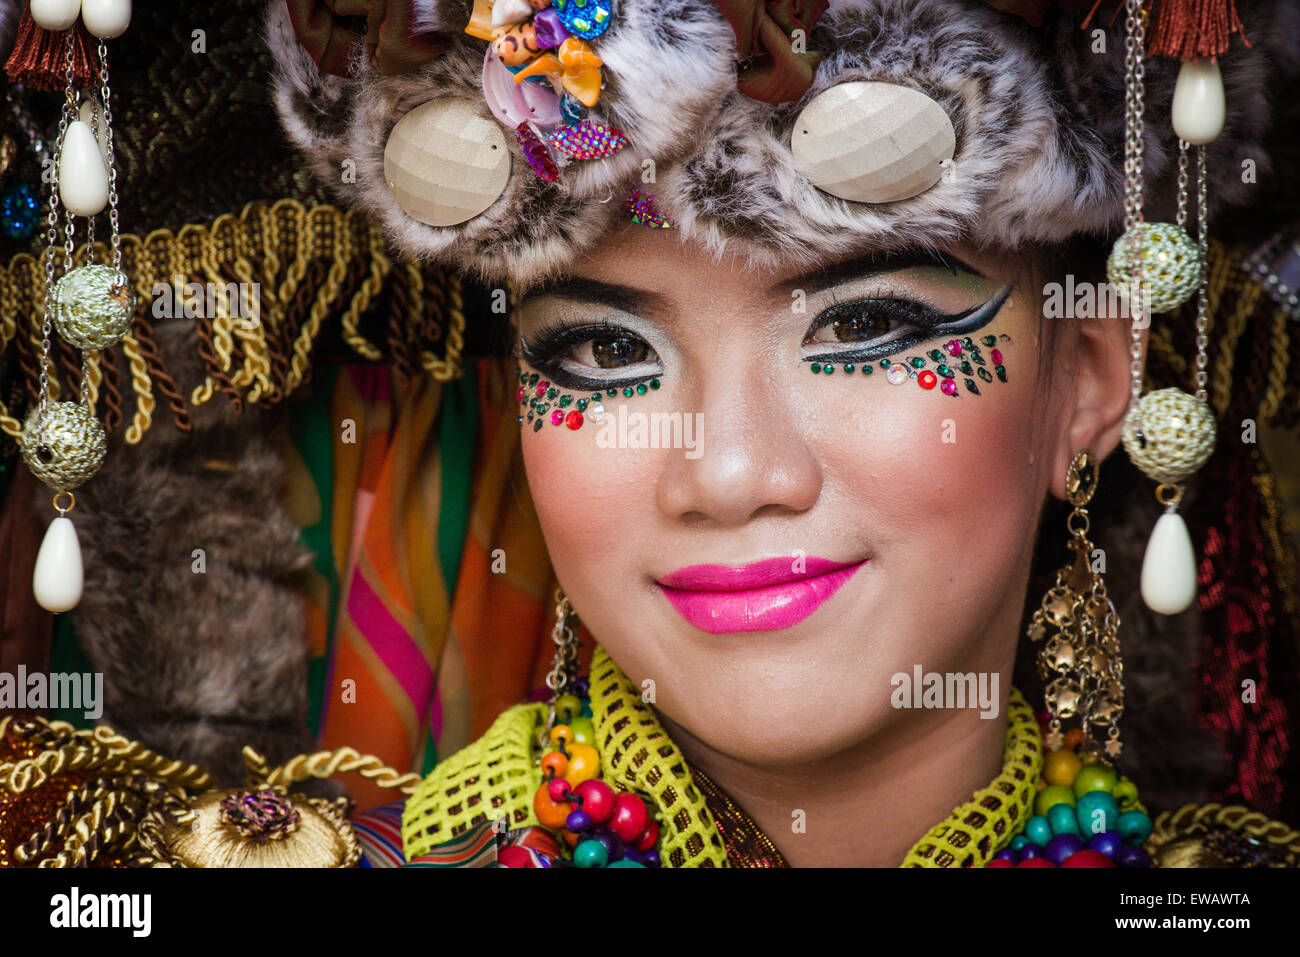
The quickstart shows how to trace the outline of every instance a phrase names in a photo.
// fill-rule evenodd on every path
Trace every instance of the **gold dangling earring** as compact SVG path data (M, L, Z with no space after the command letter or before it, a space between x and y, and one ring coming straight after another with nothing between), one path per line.
M1094 547L1088 537L1090 522L1086 508L1098 485L1098 463L1090 449L1076 453L1067 473L1066 493L1073 510L1065 523L1072 536L1068 546L1073 553L1073 560L1059 571L1055 583L1033 615L1027 633L1033 642L1044 642L1038 654L1038 672L1045 683L1044 700L1051 716L1046 745L1053 750L1063 747L1062 722L1078 716L1084 740L1081 750L1096 753L1100 731L1106 730L1105 753L1113 760L1121 751L1118 724L1123 712L1122 658L1118 638L1119 617L1106 592L1104 581L1093 560Z
M555 621L552 631L552 640L556 646L551 669L546 678L546 684L552 693L545 733L556 723L556 703L561 696L572 692L579 668L579 652L581 645L577 625L577 616L562 588L557 583L553 595L555 606Z

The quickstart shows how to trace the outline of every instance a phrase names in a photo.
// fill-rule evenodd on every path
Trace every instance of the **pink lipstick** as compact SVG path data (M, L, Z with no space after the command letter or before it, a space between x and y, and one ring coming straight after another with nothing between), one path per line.
M801 558L783 557L767 559L738 567L705 564L684 567L660 578L657 583L673 608L695 627L712 634L780 630L794 626L811 615L839 589L867 560L846 563L810 556Z

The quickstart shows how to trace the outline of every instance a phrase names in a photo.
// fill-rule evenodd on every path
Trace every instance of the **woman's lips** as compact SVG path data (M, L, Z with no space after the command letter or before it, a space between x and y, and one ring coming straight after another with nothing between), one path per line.
M791 627L807 618L835 593L866 561L843 563L817 557L793 558L781 557L757 562L737 568L717 565L698 565L685 567L659 579L657 583L673 608L695 627L712 634L778 630Z

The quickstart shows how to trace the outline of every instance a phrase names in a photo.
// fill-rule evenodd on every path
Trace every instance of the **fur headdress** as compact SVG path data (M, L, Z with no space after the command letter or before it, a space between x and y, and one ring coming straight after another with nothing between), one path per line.
M1059 242L1079 233L1112 233L1122 220L1123 24L1108 29L1100 18L1081 31L1081 15L1054 9L1038 28L981 0L835 0L807 34L807 46L824 54L809 87L797 101L773 104L749 98L737 88L737 35L717 4L700 0L618 0L609 28L591 44L603 65L604 86L589 116L624 136L629 146L606 159L570 162L555 182L545 182L530 169L522 146L506 136L513 157L506 186L484 210L455 226L427 226L404 211L385 178L384 147L395 122L427 101L462 97L484 120L495 122L481 88L487 43L463 31L471 12L465 0L415 3L413 29L438 38L440 52L418 69L387 76L357 50L344 77L323 72L302 45L285 2L272 3L266 33L277 62L274 97L285 128L319 175L348 203L368 210L405 254L436 259L494 279L527 280L563 270L621 216L629 185L649 191L663 217L716 253L735 253L756 264L806 265L847 252L939 245L959 239L1011 247L1028 242ZM832 195L814 185L791 151L796 122L807 105L829 89L853 81L874 81L919 91L940 107L951 124L951 157L935 185L893 202L858 202ZM1297 68L1297 54L1279 41L1300 31L1296 6L1240 0L1252 44L1235 43L1221 61L1228 106L1226 130L1209 148L1212 203L1235 205L1251 198L1241 164L1250 159L1261 179L1269 171L1270 91ZM1177 63L1152 59L1147 71L1146 172L1153 212L1174 192L1168 180L1178 152L1169 114Z

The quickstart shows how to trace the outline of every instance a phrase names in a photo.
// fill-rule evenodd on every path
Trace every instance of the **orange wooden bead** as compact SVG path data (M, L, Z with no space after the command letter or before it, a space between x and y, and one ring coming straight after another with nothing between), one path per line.
M1066 786L1072 785L1075 778L1082 767L1082 762L1074 751L1066 748L1048 752L1045 758L1042 775L1048 784Z
M550 738L551 742L554 746L559 747L562 741L567 745L573 742L574 738L574 733L571 727L566 724L557 724L552 729L550 733Z
M575 847L581 837L580 834L566 830L562 832L565 842L571 847Z
M1074 750L1081 746L1085 740L1085 735L1081 729L1075 728L1065 733L1064 742L1065 747Z
M557 802L552 800L548 793L548 787L544 784L538 790L535 795L533 804L535 813L540 823L545 827L555 830L562 829L565 824L571 808L568 802Z
M545 755L540 762L544 778L563 778L568 769L569 762L567 757L559 751L553 751Z

